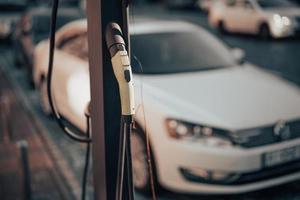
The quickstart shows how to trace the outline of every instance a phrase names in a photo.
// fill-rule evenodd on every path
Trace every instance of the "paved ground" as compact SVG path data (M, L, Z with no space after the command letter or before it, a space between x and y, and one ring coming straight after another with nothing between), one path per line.
M29 174L29 179L31 184L26 184L26 186L30 186L31 194L31 199L38 200L49 200L54 199L61 200L74 199L74 196L71 191L62 175L62 171L57 165L57 161L62 159L54 159L49 151L50 146L48 142L46 142L42 136L42 131L35 121L35 117L29 113L21 100L16 94L16 90L13 90L11 83L0 68L0 199L6 200L9 199L25 199L25 190L24 186L25 174ZM20 148L18 148L20 142L26 142L27 146L28 156L26 160L28 161L29 173L24 173Z
M133 9L133 14L142 14L149 13L153 16L161 18L174 18L187 20L200 25L206 28L211 32L226 42L229 46L244 48L247 54L246 58L255 64L278 73L290 80L300 85L300 68L299 64L300 48L300 39L290 39L275 41L264 41L252 36L234 35L229 35L223 36L208 26L205 14L194 11L166 11L163 9L155 7L143 9ZM15 85L19 88L21 97L25 102L26 106L31 109L33 114L40 122L44 129L48 131L47 139L53 143L54 147L65 159L66 163L62 164L63 168L67 168L71 169L71 174L66 174L72 181L70 187L74 189L74 194L78 196L80 192L80 183L83 163L84 147L73 142L68 138L64 136L52 119L43 115L39 106L38 94L28 86L24 69L18 69L14 66L12 54L8 46L0 45L0 65L6 74L10 76ZM217 200L226 199L255 200L275 199L276 200L293 200L300 199L300 182L296 182L278 187L239 196L224 196L218 197L198 196L194 196L164 192L159 197L159 199L166 200L181 199L185 200L208 199L213 199ZM92 179L89 182L89 194L91 197L92 191ZM150 199L138 194L138 199ZM132 21L137 17L131 17Z

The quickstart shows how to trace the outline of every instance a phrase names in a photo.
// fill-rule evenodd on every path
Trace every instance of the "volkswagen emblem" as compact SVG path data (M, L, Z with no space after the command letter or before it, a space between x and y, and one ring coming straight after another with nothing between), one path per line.
M280 140L288 140L291 136L290 128L286 123L286 122L281 120L277 122L274 128L274 136Z

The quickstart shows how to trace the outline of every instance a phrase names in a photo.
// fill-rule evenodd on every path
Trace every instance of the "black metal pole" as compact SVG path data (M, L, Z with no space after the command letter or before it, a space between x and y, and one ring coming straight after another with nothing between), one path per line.
M28 146L27 142L22 140L17 143L20 153L21 164L23 176L23 180L24 198L26 200L31 200L32 196L31 195L31 180L29 163L28 152Z
M127 8L121 0L88 0L87 5L89 56L90 73L91 95L91 107L92 129L93 145L92 143L93 163L93 169L95 196L95 200L111 200L115 198L116 181L118 161L118 152L120 132L120 121L121 117L120 100L118 86L117 82L115 78L111 64L110 57L105 41L105 29L109 23L114 22L118 23L123 30L128 30L127 17L128 17ZM123 194L124 199L129 199L127 190ZM128 42L128 31L124 32L124 36ZM127 188L127 183L123 186ZM126 174L124 178L127 177L127 172Z

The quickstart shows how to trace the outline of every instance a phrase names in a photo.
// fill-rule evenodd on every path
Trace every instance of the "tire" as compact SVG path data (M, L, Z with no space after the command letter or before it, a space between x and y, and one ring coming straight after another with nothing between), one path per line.
M39 86L39 95L40 105L42 110L47 116L51 116L52 112L49 102L48 98L47 89L47 82L45 78L42 78L42 79Z
M268 25L268 24L263 23L260 27L259 30L259 36L263 39L270 39L271 37L270 29Z
M133 170L133 180L135 189L140 192L144 194L149 195L151 194L151 182L150 175L147 158L147 152L146 137L144 133L142 132L140 128L136 128L132 130L131 139L132 162ZM151 158L152 170L155 192L159 192L159 185L157 180L157 176L155 162L153 155L151 150Z
M218 25L219 32L223 34L226 34L227 32L227 28L226 30L225 23L222 21L220 21Z

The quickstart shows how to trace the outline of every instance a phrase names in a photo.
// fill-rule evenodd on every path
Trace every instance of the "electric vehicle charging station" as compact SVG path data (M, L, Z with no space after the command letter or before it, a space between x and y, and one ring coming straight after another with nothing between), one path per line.
M166 188L168 192L161 194L160 199L179 199L184 198L185 192L189 193L191 190L201 193L206 191L218 192L213 190L214 184L210 184L209 187L202 187L205 184L205 179L211 181L212 179L227 179L228 172L239 174L245 171L251 173L248 177L255 178L252 173L256 173L257 167L249 169L249 165L246 164L250 161L254 161L251 158L247 160L246 150L252 153L255 149L245 149L245 155L239 163L247 169L247 171L237 165L232 165L234 169L230 169L226 163L230 163L229 159L213 159L213 156L210 157L210 152L204 155L206 148L204 144L199 145L198 141L191 140L190 144L201 150L201 153L196 152L193 154L189 152L185 155L184 148L178 149L178 151L168 151L169 149L158 149L157 144L163 144L160 146L173 148L172 144L176 147L172 141L177 141L179 145L185 142L185 136L182 139L172 138L170 130L161 129L161 126L157 127L157 123L163 126L165 125L166 117L169 119L176 119L171 121L189 128L192 122L197 129L195 131L200 129L209 131L206 132L209 137L211 134L211 128L214 133L214 127L205 127L214 124L218 127L218 120L211 119L210 116L204 116L203 119L196 114L194 116L185 116L186 108L192 105L191 111L198 109L204 110L211 105L205 105L195 98L199 96L201 101L205 96L213 104L214 99L222 99L222 103L227 105L228 101L223 101L223 96L225 100L230 92L221 90L219 98L214 98L217 93L213 87L210 89L210 86L214 86L218 82L222 86L230 83L231 90L235 95L244 94L242 92L247 91L247 95L256 97L250 102L260 103L259 99L265 96L273 100L286 98L286 92L274 98L270 98L272 94L269 91L257 92L257 90L264 87L252 86L258 82L249 80L250 84L252 81L251 88L255 88L256 92L250 95L251 92L245 85L240 83L232 84L232 78L228 78L227 81L221 82L213 80L212 82L202 82L199 71L199 78L197 77L197 88L179 88L176 83L185 82L185 85L193 85L182 79L179 73L174 76L172 87L168 88L171 81L166 79L167 76L163 75L160 77L156 75L153 78L147 75L147 78L142 78L145 77L150 68L147 69L146 63L138 53L144 53L157 59L156 54L163 55L168 50L164 48L161 53L157 50L159 46L165 47L165 39L161 43L159 40L156 48L149 48L144 37L141 38L139 42L135 37L139 35L140 28L147 27L147 23L155 25L152 30L157 30L160 33L163 23L159 23L160 19L166 16L167 19L162 19L164 23L171 26L171 22L169 23L169 18L190 21L201 28L211 30L211 34L216 34L208 25L207 16L201 13L191 12L188 10L185 11L162 9L163 5L139 5L133 8L131 22L132 31L132 54L136 62L134 78L136 81L137 105L143 105L138 107L141 108L138 113L140 114L136 116L137 126L140 130L135 129L133 135L133 141L135 145L132 146L142 146L144 151L142 152L146 162L143 162L142 170L135 174L135 179L141 174L142 182L136 182L137 188L136 198L139 199L140 195L149 195L149 190L145 192L138 187L147 182L147 189L150 185L150 180L146 178L150 177L151 164L148 174L142 172L146 172L147 162L146 158L150 158L146 153L153 153L146 150L146 137L138 138L143 139L138 145L136 145L136 136L150 136L151 149L157 151L153 152L156 160L165 160L169 162L163 173L159 173L160 168L164 165L154 160L155 181L158 180L157 189ZM56 66L58 67L66 65L67 67L73 67L72 71L65 73L67 76L62 76L63 82L67 87L69 83L68 77L74 74L76 76L78 73L80 76L84 74L84 77L92 77L93 122L94 181L88 181L88 188L89 191L87 199L94 199L92 197L94 190L96 199L114 199L117 189L121 120L121 97L118 91L118 83L113 72L113 63L111 59L114 54L108 51L111 49L106 45L108 40L106 38L107 25L115 22L122 27L122 35L128 37L128 31L126 30L126 11L128 7L123 5L122 2L117 2L117 0L112 0L113 2L108 2L108 0L89 0L90 60L91 63L91 76L89 76L89 71L76 71L76 63L68 65L68 60L65 56ZM44 182L48 185L40 188L44 195L49 195L49 199L58 199L56 194L59 192L61 194L61 199L77 199L81 192L81 176L83 167L85 175L88 168L83 165L89 162L84 162L83 154L85 150L84 146L76 144L66 138L55 124L53 118L48 118L43 111L39 101L40 84L37 84L36 90L28 87L29 85L25 84L28 78L23 65L18 65L12 62L15 59L16 52L14 52L15 46L13 49L11 44L1 44L1 51L3 52L0 59L1 92L8 88L9 90L15 91L16 95L13 97L18 101L18 106L11 111L15 114L11 116L17 116L17 119L4 117L4 124L9 121L13 126L12 134L17 134L19 138L30 138L28 152L32 156L30 151L38 145L42 148L34 149L35 154L38 150L41 156L50 161L49 167L48 162L42 162L39 156L34 155L35 158L38 158L30 163L43 164L42 168L49 173L45 174L44 178L36 181L35 177L40 169L32 169L31 173L34 186L42 186ZM259 38L243 38L239 35L225 36L220 38L226 43L228 42L230 46L244 47L254 57L258 59L252 59L250 65L260 64L259 62L267 63L271 69L279 69L284 62L284 73L288 71L291 65L297 65L297 56L295 53L297 50L294 45L297 44L297 41L280 41L280 44L272 40L261 42ZM271 188L269 191L273 192L260 192L253 195L249 194L241 195L246 198L265 198L267 194L268 198L297 198L300 194L297 192L297 183L275 189L274 193ZM70 101L68 103L76 108L80 107L82 112L88 101L73 105L79 100L79 97L83 97L83 91L89 94L86 96L90 97L89 88L82 89L90 80L86 78L84 82L80 82L80 78L76 79L77 84L74 84L74 94L71 95L70 98L63 98ZM187 101L183 101L181 105L170 106L172 112L167 112L164 109L160 109L161 104L151 101L151 94L162 99L162 103L168 102L170 96L174 97L174 93L179 94L180 97L186 97ZM178 170L182 165L186 170L184 172L190 169L190 174L184 174L183 171L176 171L180 175L180 173L188 178L189 175L193 175L204 178L197 183L199 187L184 186L183 181L190 182L195 186L192 180L183 179L174 181L172 174L175 170L170 170L171 167ZM274 151L279 152L285 149L287 146L282 148L279 141L278 132L286 133L285 126L290 124L283 123L275 124L277 128L270 128L270 133L274 132L278 145L276 145L279 148L268 150L267 145L263 144L266 147L256 147L261 149L264 148L266 153L272 153L272 155L277 155L272 153ZM236 108L238 104L244 107L250 98L244 98L245 95L240 95L241 98L234 98L235 101L238 101L231 106L222 106L228 110L229 114L226 114L226 119L224 118L224 125L226 121L231 121L231 115L233 112L240 110ZM86 19L84 19L84 44L79 46L84 48L75 48L74 53L79 53L80 49L85 51L80 53L87 53L87 32ZM177 54L185 55L179 51L189 47L186 44L189 40L182 40L182 42L176 39L177 48L171 48ZM165 89L166 95L155 93L155 91L148 90L149 80L155 87ZM38 50L39 53L45 50L43 54L35 54L35 60L49 60L45 58L47 51L46 47ZM214 152L218 158L227 153L223 147L215 147ZM208 112L211 116L221 116L221 114L214 111L220 112L222 110L212 105L214 109ZM130 191L127 186L124 186L124 195L121 199L130 199ZM18 191L17 181L12 185L8 181L9 188L16 188L13 193L20 196L22 192L15 192ZM88 69L87 54L85 54L82 60L85 62L80 66L82 69ZM285 105L283 100L276 108L281 108L286 111L291 104ZM272 55L264 54L267 51L282 55L275 61ZM64 87L61 82L52 88L55 92ZM255 184L255 182L250 184L256 187L254 189L268 186L263 184ZM145 106L151 105L152 110L149 109L144 110L143 97L146 97ZM147 114L148 135L146 127L143 127L143 122L146 124L146 117L142 118L142 115ZM299 167L298 165L288 164L286 165L287 169ZM179 121L177 117L179 114L173 115L173 111L183 113ZM237 188L235 191L242 191L243 187L239 187L236 183L232 188ZM285 170L285 165L276 167L276 170L272 169L272 172L277 173L277 169L281 168ZM285 145L290 142L295 144L294 139L287 139L292 141L283 141L282 144ZM185 92L187 89L191 90L191 97L186 92L183 96L180 92ZM199 102L199 105L191 104L190 98ZM16 156L4 155L1 158L17 158ZM186 69L187 62L177 64ZM39 69L45 66L43 63L31 67L37 67ZM150 15L155 15L157 21L152 22ZM156 59L149 59L149 65L153 65ZM261 133L263 135L263 131L258 126L256 130L252 130ZM10 89L9 84L11 82L13 86L17 86L17 91L13 88ZM273 183L280 182L266 179L267 182L273 185ZM205 57L215 57L212 51ZM32 187L34 196L38 193L35 187ZM209 51L204 51L206 48L198 47L199 50L203 49L202 55ZM153 37L150 33L149 41L153 40L159 37ZM196 34L201 38L206 38L205 34ZM179 187L171 188L169 186L176 183ZM176 163L170 163L172 157L175 157ZM247 67L235 68L234 69L242 70L248 69ZM180 25L175 25L179 29L186 30ZM268 118L262 115L259 119L266 120ZM133 152L136 159L135 150L139 150L139 148L133 148ZM238 75L238 80L245 81L245 79L240 78L241 74ZM78 132L84 132L86 127L81 128ZM77 61L76 57L70 58L70 61ZM19 53L32 52L26 49ZM158 83L159 80L167 84L162 87L162 83ZM83 134L78 134L85 138L91 138ZM213 76L215 72L217 74L219 70L211 71ZM85 121L82 119L80 125L85 125ZM159 112L153 114L151 111L159 110ZM6 176L5 168L1 173ZM164 180L168 180L173 183L165 183ZM6 199L2 193L0 199ZM268 142L264 139L255 141ZM256 80L258 76L252 77L252 80ZM178 60L176 56L176 63L180 61L179 55ZM88 119L91 126L92 123L89 116ZM202 92L194 92L194 91L205 91L205 94ZM267 107L268 105L260 107L261 109ZM159 119L158 115L165 115ZM64 115L67 122L69 118ZM84 113L79 113L82 118ZM60 52L56 52L57 58ZM143 90L143 84L147 87ZM278 131L278 127L284 131ZM66 72L63 67L59 68ZM281 51L277 52L279 46ZM198 41L191 38L191 41ZM255 110L249 107L250 111ZM212 139L219 139L212 136ZM259 169L266 169L260 166ZM153 43L149 42L149 47ZM218 48L213 49L218 52ZM6 76L10 79L6 81ZM223 81L224 76L220 76ZM57 105L62 102L57 101ZM279 160L284 160L284 156ZM190 160L196 162L189 163ZM142 50L147 48L149 51ZM199 52L196 50L190 52ZM294 74L294 68L291 68ZM136 73L142 71L142 74ZM201 75L210 73L201 73ZM282 88L289 91L288 88ZM75 125L77 129L76 123L70 125ZM188 137L190 133L186 132ZM273 134L270 134L270 137L273 137ZM92 189L95 184L95 190ZM234 85L240 86L235 88ZM256 50L258 46L260 50ZM261 58L261 54L265 55ZM262 81L264 84L266 79ZM269 113L265 111L261 113ZM165 136L166 140L162 140ZM271 149L274 145L270 145ZM1 146L3 150L5 146ZM5 192L9 190L1 190ZM104 16L101 13L107 14ZM235 74L230 73L230 76ZM188 150L194 147L189 147ZM7 169L11 170L10 166ZM88 180L84 177L83 180ZM195 198L200 198L195 195ZM44 23L46 27L48 24ZM287 112L289 114L294 112ZM155 136L153 134L160 134ZM259 174L266 171L259 172ZM225 72L220 70L221 73ZM276 86L274 81L273 85ZM43 95L44 98L47 94ZM153 10L157 8L157 11ZM33 140L35 143L31 143ZM208 161L212 161L211 164ZM149 176L143 176L145 174ZM293 177L288 174L289 177ZM279 179L285 179L285 177ZM30 184L24 184L30 186Z
M121 200L125 199L134 200L134 193L132 175L131 147L130 140L133 121L133 116L135 112L134 103L134 91L131 67L129 54L126 48L129 40L128 29L128 9L129 3L124 1L108 4L112 6L105 7L107 1L100 1L100 4L88 4L87 9L88 13L100 13L100 15L88 15L89 54L90 63L91 97L91 104L88 103L85 113L87 125L86 136L83 136L73 131L65 125L59 112L55 104L52 92L52 80L55 44L57 13L59 6L59 0L54 0L53 4L50 31L49 57L47 81L47 91L48 99L52 112L57 123L67 136L75 141L87 144L86 156L82 184L82 192L81 199L85 199L86 184L89 161L89 156L90 146L93 140L93 135L100 136L94 144L93 151L94 159L94 178L96 186L94 187L95 193L95 199L112 199ZM103 12L109 10L114 12L114 9L121 14L111 15ZM110 56L111 58L111 64L106 60ZM119 153L115 160L115 152ZM125 32L123 35L122 26ZM93 11L93 7L98 9ZM101 24L98 26L93 26L96 24Z
M96 200L115 199L118 161L118 151L121 126L121 103L117 80L114 74L109 51L106 45L105 36L106 27L113 22L119 24L123 32L123 37L129 48L128 29L128 1L94 0L87 0L88 33L90 77L91 84L91 119L93 143L92 147L93 163L94 195ZM123 188L123 199L130 199L130 191L127 190L129 183L125 181ZM124 180L127 180L129 176L125 168Z

